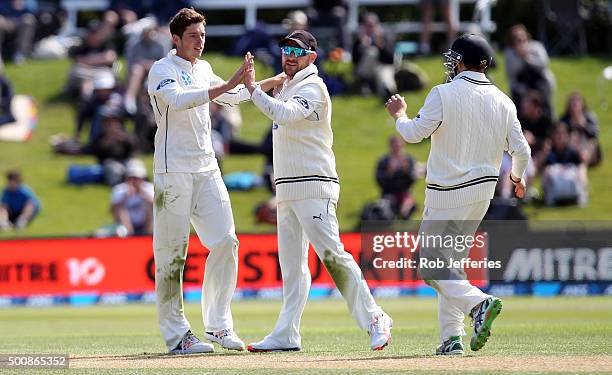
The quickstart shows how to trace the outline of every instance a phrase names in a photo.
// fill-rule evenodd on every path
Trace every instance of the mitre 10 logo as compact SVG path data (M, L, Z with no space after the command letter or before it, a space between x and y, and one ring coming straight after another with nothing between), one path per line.
M68 281L71 286L94 286L102 282L106 274L106 269L103 263L94 257L89 257L84 259L72 258L65 260L64 267L60 267L60 261L38 262L19 262L0 264L0 283L31 283L58 282L65 270Z

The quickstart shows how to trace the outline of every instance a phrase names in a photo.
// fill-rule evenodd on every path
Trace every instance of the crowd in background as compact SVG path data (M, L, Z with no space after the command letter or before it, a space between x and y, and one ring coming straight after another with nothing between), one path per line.
M156 125L146 86L147 73L153 62L165 56L172 47L167 23L176 10L189 5L187 0L112 0L107 10L76 33L68 32L66 14L56 1L9 0L0 2L0 49L4 58L15 64L24 64L28 58L68 57L72 62L63 95L75 106L74 133L70 136L56 136L51 141L54 153L94 155L100 168L90 172L100 174L101 181L112 186L111 211L117 225L128 234L151 233L152 187L146 180L146 169L138 156L152 151ZM600 163L602 155L598 140L598 122L579 92L571 93L561 117L556 119L553 104L555 82L545 47L533 39L524 25L516 25L508 30L503 56L512 99L532 151L532 158L527 177L530 183L536 175L542 178L543 195L532 186L527 201L540 198L548 205L568 204L586 204L588 197L587 169ZM282 22L286 30L309 29L319 38L318 65L332 95L352 90L363 95L374 94L383 99L407 88L398 79L402 66L398 64L396 50L397 35L384 27L376 13L363 13L358 31L352 36L347 27L347 4L341 0L314 0L308 9L291 11ZM425 166L406 153L403 141L397 137L389 139L389 152L378 161L375 175L382 197L364 208L362 219L388 218L409 219L418 206L410 193L414 182L426 174ZM238 137L242 119L238 109L210 104L213 130L213 143L220 166L224 157L233 154L262 154L267 159L263 177L257 185L265 184L273 195L271 180L271 131L259 142L246 142ZM421 1L423 30L419 37L417 54L426 55L445 49L458 34L458 25L453 24L448 1ZM10 171L0 210L0 229L23 228L39 212L40 204L30 189L22 185L19 171ZM269 34L266 25L260 22L254 29L237 38L227 52L236 56L252 51L258 60L278 70L280 66L280 52L276 45L277 37ZM505 216L494 210L512 203L512 187L507 176L510 170L510 158L505 154L491 217ZM10 108L12 86L0 69L0 125L14 121ZM351 87L323 67L326 60L352 62L354 80ZM446 44L432 46L431 42L434 2L446 25ZM275 223L274 200L258 204L256 214L258 221ZM128 121L134 124L133 130L128 128Z

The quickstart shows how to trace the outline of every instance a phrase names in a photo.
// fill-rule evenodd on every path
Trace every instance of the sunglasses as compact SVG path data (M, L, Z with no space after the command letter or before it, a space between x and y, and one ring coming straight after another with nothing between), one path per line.
M292 54L292 52L295 57L302 57L315 52L313 51L307 50L302 48L289 46L284 46L280 48L283 54L288 56Z

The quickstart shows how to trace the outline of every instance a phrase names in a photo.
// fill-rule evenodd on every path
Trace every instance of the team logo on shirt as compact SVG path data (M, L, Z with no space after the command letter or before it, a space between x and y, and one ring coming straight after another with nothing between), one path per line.
M189 86L192 85L193 82L191 77L186 72L182 71L181 72L181 79L183 83L185 86Z
M175 80L171 79L163 79L158 85L156 89L157 90L159 90L164 87L171 83L176 82Z
M293 96L292 99L296 101L306 109L309 109L309 105L308 101L304 98L300 96Z

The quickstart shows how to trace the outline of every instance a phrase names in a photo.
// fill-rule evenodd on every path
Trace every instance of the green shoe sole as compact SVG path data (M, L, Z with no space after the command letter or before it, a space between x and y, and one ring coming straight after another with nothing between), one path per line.
M490 305L487 312L485 314L485 319L481 327L480 332L473 334L470 341L470 347L472 351L477 351L481 349L486 343L488 339L491 334L491 327L493 322L497 317L500 313L502 309L502 300L498 298L494 298Z

